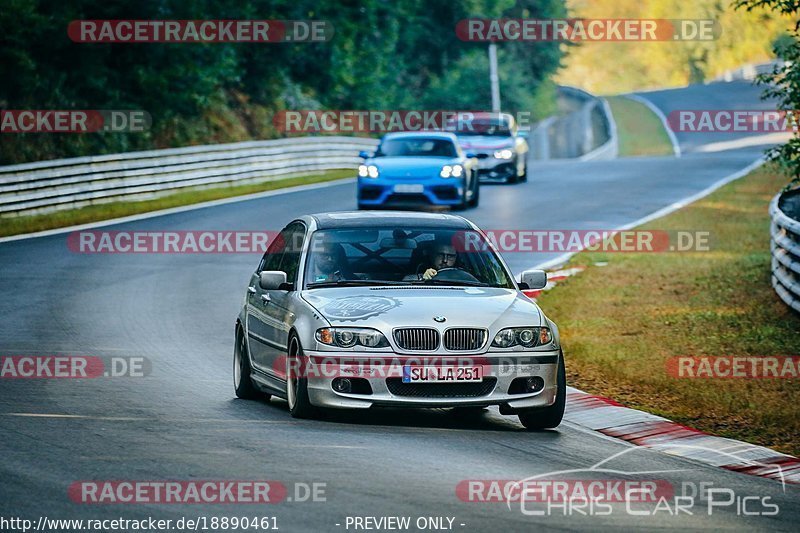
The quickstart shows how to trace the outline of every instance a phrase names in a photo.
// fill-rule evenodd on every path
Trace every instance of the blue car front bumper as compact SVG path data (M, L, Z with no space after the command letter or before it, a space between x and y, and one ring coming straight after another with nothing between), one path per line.
M357 187L359 205L367 207L392 206L415 204L424 204L446 206L455 206L462 203L466 186L464 177L454 178L442 178L437 176L413 179L405 178L401 180L381 177L375 178L367 178L359 177Z

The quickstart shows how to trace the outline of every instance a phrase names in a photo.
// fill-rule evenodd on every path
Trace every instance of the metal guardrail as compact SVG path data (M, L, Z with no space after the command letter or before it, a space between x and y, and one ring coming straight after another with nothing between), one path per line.
M138 200L157 197L187 187L198 188L255 183L308 175L320 171L356 168L361 161L358 151L372 149L378 144L376 139L348 137L304 137L297 138L210 145L54 160L0 167L0 216L41 213L119 200Z
M744 65L735 69L728 70L711 80L717 82L722 81L727 82L741 80L754 80L757 75L771 73L774 67L786 65L786 62L777 59L766 63L750 64Z
M549 117L541 121L532 129L529 142L534 159L540 160L570 158L576 158L581 161L615 159L618 154L618 141L615 123L607 102L581 89L569 86L558 86L559 91L570 98L581 103L579 108L569 113ZM602 126L595 128L597 119Z
M611 160L617 158L619 152L617 128L610 106L605 98L599 100L599 104L602 106L603 116L604 116L608 135L608 140L601 145L580 157L579 161L602 160Z
M186 188L197 189L264 182L302 176L328 170L355 169L362 160L357 156L360 150L372 151L378 143L377 139L334 136L316 136L144 151L43 161L0 167L0 217L37 214L122 200L142 200L155 198ZM580 159L613 159L617 154L616 129L607 103L580 89L565 87L561 89L586 102L581 109L563 117L552 117L542 122L536 132L541 142L534 142L534 151L541 143L543 152L550 152L549 131L558 120L564 121L562 129L580 141L580 148L575 156L584 156ZM591 115L601 113L609 139L598 146L592 130Z
M771 217L771 255L772 285L777 294L785 303L796 311L800 313L800 222L789 217L780 209L780 200L782 195L778 194L773 198L769 209Z

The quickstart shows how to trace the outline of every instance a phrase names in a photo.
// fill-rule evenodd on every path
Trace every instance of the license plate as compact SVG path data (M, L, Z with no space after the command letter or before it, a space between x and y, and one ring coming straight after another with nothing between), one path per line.
M421 193L425 190L422 184L394 184L394 192L399 193Z
M402 381L405 383L431 383L454 382L481 382L483 379L483 366L466 366L458 367L436 366L404 366Z

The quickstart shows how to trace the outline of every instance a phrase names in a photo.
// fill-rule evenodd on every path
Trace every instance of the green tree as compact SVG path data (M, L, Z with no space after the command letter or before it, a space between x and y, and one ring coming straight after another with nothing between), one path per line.
M0 149L0 162L9 162L278 136L270 118L282 109L372 109L451 108L486 109L490 104L485 43L460 42L454 30L459 20L472 17L559 17L565 14L564 0L403 0L345 0L326 2L313 0L121 0L99 3L94 0L5 0L0 17L0 109L140 109L149 112L154 122L150 132L133 134L111 133L60 135L42 133L4 134ZM331 41L315 43L219 43L197 44L159 43L117 43L87 44L71 42L66 32L69 21L81 19L240 19L325 20L335 29ZM547 80L558 67L561 54L557 43L501 43L500 68L504 109L545 112L553 91Z
M758 82L766 87L763 93L763 99L776 98L778 102L778 108L794 118L794 125L798 126L800 119L798 112L800 108L800 0L738 0L736 5L749 11L758 8L766 7L793 18L796 22L794 27L788 35L784 35L775 41L774 51L776 56L785 62L781 65L774 67L772 73L761 75L757 78ZM796 129L794 135L787 143L770 149L768 153L771 160L778 162L792 177L787 189L800 185L800 134Z

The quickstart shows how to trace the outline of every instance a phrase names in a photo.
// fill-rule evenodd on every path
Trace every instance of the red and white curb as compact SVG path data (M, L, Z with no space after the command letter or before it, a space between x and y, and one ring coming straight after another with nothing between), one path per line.
M547 276L547 285L542 289L538 289L524 290L522 291L525 295L534 300L544 291L548 291L555 287L557 283L569 277L577 274L581 272L586 268L583 267L574 267L565 269L552 271L548 271Z
M760 446L708 434L655 415L626 407L610 399L594 395L569 387L564 419L575 424L631 443L729 470L772 479L785 483L800 484L800 459Z
M732 439L711 435L646 412L626 407L611 399L586 393L569 386L564 419L572 423L630 443L717 467L776 480L782 483L800 484L800 459L763 447ZM543 289L522 291L530 298L535 300L544 291L552 289L558 282L584 271L582 266L548 272L548 285Z

